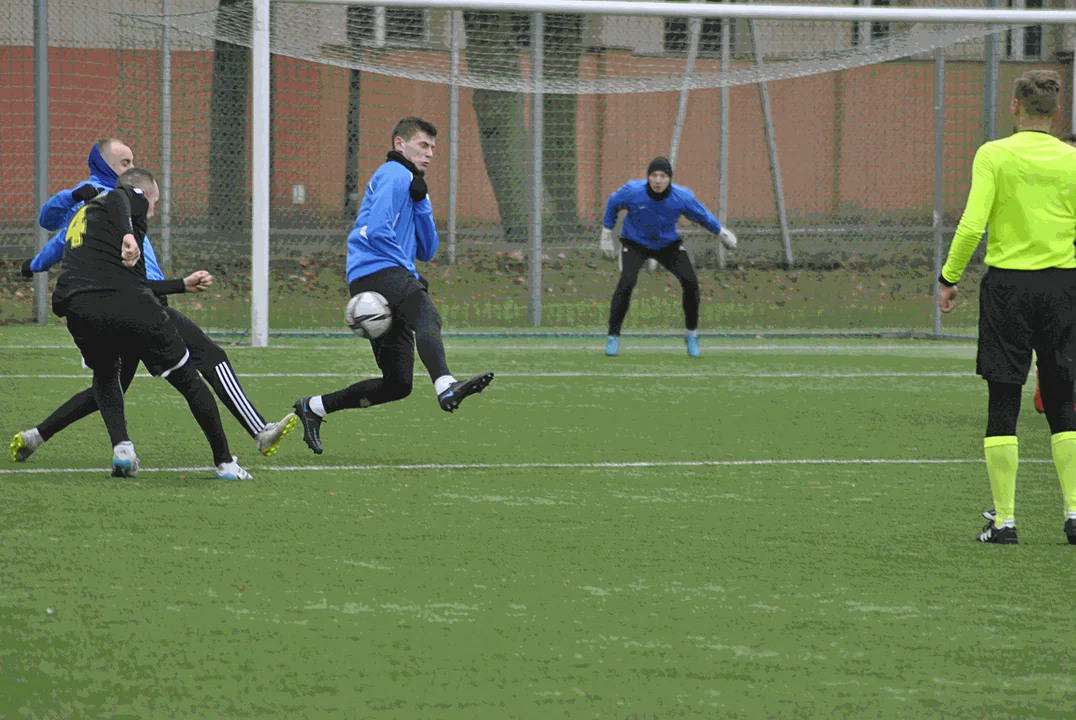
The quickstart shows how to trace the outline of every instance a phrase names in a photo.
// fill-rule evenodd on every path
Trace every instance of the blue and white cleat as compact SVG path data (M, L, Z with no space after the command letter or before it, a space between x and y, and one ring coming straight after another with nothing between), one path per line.
M139 469L139 462L132 442L128 441L124 441L114 446L114 455L112 461L112 477L123 478L131 478L136 477Z
M687 352L690 357L697 358L701 356L701 349L699 345L698 338L696 333L689 333L685 336L685 340L687 347Z
M615 335L609 335L605 351L606 356L613 357L617 356L619 353L619 337Z
M223 463L217 466L216 471L218 479L229 480L248 480L253 479L252 475L238 464L238 458L233 456L232 461Z
M484 372L469 379L455 382L438 396L438 402L442 410L453 413L460 405L465 398L483 391L492 381L494 377L494 372Z

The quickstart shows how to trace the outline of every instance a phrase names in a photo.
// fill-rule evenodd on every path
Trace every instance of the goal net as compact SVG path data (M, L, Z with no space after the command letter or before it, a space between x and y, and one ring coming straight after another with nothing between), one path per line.
M688 187L741 238L739 247L725 253L707 230L683 220L679 230L697 270L702 292L700 331L825 330L932 330L935 253L934 210L939 189L946 247L965 200L974 150L989 134L995 110L997 136L1012 131L1006 107L1014 78L1031 67L1051 67L1071 80L1071 36L1066 27L835 21L724 20L579 14L543 14L540 37L531 14L274 2L271 16L270 331L342 331L346 242L367 179L386 158L392 127L402 116L419 115L439 127L437 151L427 177L442 245L434 262L420 265L449 330L533 327L539 303L542 329L602 332L619 268L597 251L607 197L626 181L644 177L648 162L657 155L674 158L674 183ZM114 126L98 123L80 134L84 147L61 146L78 160L97 136L115 134L129 142L141 163L166 176L169 206L150 234L174 275L205 267L219 277L211 294L178 299L182 309L208 328L248 332L251 314L251 1L173 0L152 16L117 2L107 17L114 43ZM673 277L661 269L641 273L624 331L676 331L682 327L681 289ZM541 147L541 281L534 289L534 150ZM957 332L975 326L974 300L967 301L946 327ZM940 186L935 177L936 137L944 155ZM940 97L944 114L938 135L933 111ZM541 124L535 123L535 97L542 103ZM1066 114L1056 130L1067 131L1072 119Z

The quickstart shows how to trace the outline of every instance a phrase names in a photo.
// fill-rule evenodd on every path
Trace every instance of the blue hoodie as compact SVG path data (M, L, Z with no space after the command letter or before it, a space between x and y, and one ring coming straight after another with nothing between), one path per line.
M60 191L46 202L41 209L39 219L40 225L50 231L59 231L31 261L31 271L36 272L46 271L62 260L67 225L71 218L83 204L73 198L74 188ZM97 188L99 193L114 189L118 178L117 174L106 162L95 143L88 157L90 176L87 182ZM147 280L165 280L151 244L147 235L144 240L143 253L146 268Z
M348 283L378 271L392 267L402 267L417 278L416 259L426 262L433 258L438 248L439 240L432 218L432 206L428 197L416 203L410 198L410 186L414 176L408 168L396 161L387 161L374 174L368 184L352 232L348 235L346 271Z
M717 218L698 201L690 190L682 186L670 185L668 196L659 200L653 199L647 191L647 179L629 181L609 197L602 225L611 230L615 225L619 211L628 210L621 233L622 237L653 250L658 250L680 240L677 228L677 223L681 215L717 234L723 230Z

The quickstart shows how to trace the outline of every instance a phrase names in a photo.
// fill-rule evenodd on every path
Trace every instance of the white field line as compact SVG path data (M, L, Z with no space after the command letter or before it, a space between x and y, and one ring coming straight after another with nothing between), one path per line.
M983 458L925 459L904 459L867 458L863 459L791 459L660 461L576 463L567 462L424 464L368 464L320 466L312 465L270 466L249 466L249 470L261 472L334 472L345 471L360 472L392 470L412 471L425 470L441 471L464 470L592 469L624 469L716 467L724 468L778 466L849 466L872 465L934 465L981 464L985 462ZM83 473L108 473L110 468L0 468L0 475ZM157 473L189 472L193 473L212 472L210 467L168 467L164 468L141 468L138 472ZM1043 464L1052 463L1051 459L1022 459L1021 463Z
M767 373L745 372L604 372L567 371L563 372L507 373L496 372L498 378L724 378L782 379L787 378L820 379L876 378L978 378L973 372L837 372L781 372ZM240 378L335 378L380 377L375 373L235 373ZM76 379L91 380L91 374L0 374L0 380L13 379ZM153 378L145 373L138 373L135 378ZM414 377L423 377L424 373L416 372Z

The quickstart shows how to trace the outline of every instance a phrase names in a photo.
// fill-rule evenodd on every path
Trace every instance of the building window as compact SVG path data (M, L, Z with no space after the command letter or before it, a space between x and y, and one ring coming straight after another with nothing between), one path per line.
M397 8L352 6L348 8L348 33L353 42L358 41L373 47L400 46L411 47L418 46L423 47L429 45L429 23L427 11L414 8Z
M870 21L866 22L853 23L852 30L852 47L859 47L874 42L883 41L889 38L891 33L891 27L889 22L877 22ZM874 7L890 7L890 0L853 0L853 6Z
M1006 55L1009 59L1038 61L1043 59L1045 53L1044 30L1042 25L1030 25L1006 31ZM1016 9L1042 9L1044 5L1044 0L1009 0L1009 7Z
M674 56L685 56L689 48L689 32L690 22L689 18L667 17L664 20L664 50L666 54ZM722 20L717 18L702 19L699 38L698 52L700 56L717 56L721 55L722 33ZM730 20L730 40L734 43L730 50L734 52L735 20ZM707 2L714 2L717 0L707 0Z

